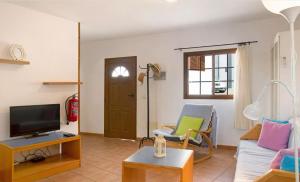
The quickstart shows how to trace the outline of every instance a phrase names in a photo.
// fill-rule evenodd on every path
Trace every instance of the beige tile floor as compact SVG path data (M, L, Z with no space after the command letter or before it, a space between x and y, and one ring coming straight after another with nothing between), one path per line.
M78 169L73 170L41 180L45 182L121 182L121 162L137 150L138 146L137 142L116 139L106 138L98 136L82 135L82 167ZM216 149L212 158L194 166L194 182L233 182L236 161L233 157L235 150ZM156 171L147 171L147 182L174 182L178 181L178 176L170 171Z

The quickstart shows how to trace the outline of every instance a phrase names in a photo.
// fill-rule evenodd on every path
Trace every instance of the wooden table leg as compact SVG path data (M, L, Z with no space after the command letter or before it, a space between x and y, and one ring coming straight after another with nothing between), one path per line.
M143 169L131 168L124 166L124 165L123 163L122 170L122 182L145 182L146 180L145 170Z
M193 157L193 155L191 155L191 156L187 162L184 167L181 171L181 173L180 182L193 182L193 160L194 162Z
M13 180L14 162L14 155L13 151L3 145L0 144L0 181L3 182L10 182Z

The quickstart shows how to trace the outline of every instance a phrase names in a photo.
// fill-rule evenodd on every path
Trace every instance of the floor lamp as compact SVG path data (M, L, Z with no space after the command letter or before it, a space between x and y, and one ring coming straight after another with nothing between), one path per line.
M254 121L260 121L263 119L264 113L264 104L262 103L265 96L268 91L269 87L276 84L282 86L286 90L293 100L294 100L294 95L289 87L284 83L278 80L272 80L267 84L265 85L263 89L260 93L256 100L251 104L247 106L246 107L243 111L243 115L248 119Z
M269 87L270 87L274 84L281 85L289 94L292 98L294 101L294 95L287 85L284 83L278 80L272 80L267 84L266 84L255 101L255 102L247 106L246 107L243 111L243 115L248 119L254 121L260 121L263 119L264 113L264 104L262 103L265 96L268 91Z
M297 100L296 91L296 58L294 34L294 24L297 18L300 13L300 1L294 0L262 0L263 3L267 10L271 11L273 13L282 15L286 19L290 25L291 41L291 48L290 52L291 56L291 72L292 88L290 89L284 84L279 81L271 81L272 84L276 83L284 86L292 97L293 99L293 111L294 131L295 134L294 141L295 167L295 176L296 182L299 182L299 178L298 151L298 129L296 117L297 116L296 109L296 98ZM266 89L264 89L257 100L252 104L246 107L244 111L245 117L252 120L259 119L260 113L258 113L262 111L260 107L260 101Z
M146 76L147 82L147 136L142 138L139 145L139 148L141 148L141 147L145 141L150 141L154 143L154 139L150 137L150 94L149 87L150 73L151 69L154 74L159 74L160 72L160 68L158 64L152 64L148 63L146 68L140 67L138 68L146 70L146 73L140 73L138 79L142 84L145 76Z

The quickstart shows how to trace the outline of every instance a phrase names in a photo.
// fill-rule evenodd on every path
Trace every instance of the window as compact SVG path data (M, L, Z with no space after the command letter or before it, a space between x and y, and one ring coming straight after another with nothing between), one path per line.
M190 52L184 53L184 98L187 99L233 99L234 73L235 57L236 49L224 49L222 50L207 51L195 52Z
M125 77L129 77L129 71L123 66L119 66L115 68L112 73L112 77L114 77L115 78L120 76Z

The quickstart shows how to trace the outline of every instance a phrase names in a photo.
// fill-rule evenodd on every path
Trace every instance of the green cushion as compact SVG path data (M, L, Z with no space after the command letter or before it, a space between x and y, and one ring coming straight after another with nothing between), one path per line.
M183 136L187 131L189 129L193 129L198 131L200 128L204 120L203 118L199 118L187 116L183 116L180 121L179 125L175 133L175 135L179 136ZM197 134L193 132L190 137L194 138L198 135Z

